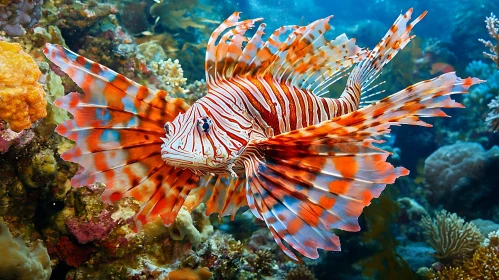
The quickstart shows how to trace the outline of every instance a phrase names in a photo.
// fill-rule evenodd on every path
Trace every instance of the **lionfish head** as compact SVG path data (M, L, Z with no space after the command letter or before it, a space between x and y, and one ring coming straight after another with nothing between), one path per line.
M233 140L223 128L226 124L226 120L220 119L214 120L214 116L208 112L200 105L194 104L190 109L183 114L179 114L172 122L165 123L165 136L161 151L163 160L170 165L183 168L187 168L204 173L227 170L237 156L241 149L241 145L235 145Z

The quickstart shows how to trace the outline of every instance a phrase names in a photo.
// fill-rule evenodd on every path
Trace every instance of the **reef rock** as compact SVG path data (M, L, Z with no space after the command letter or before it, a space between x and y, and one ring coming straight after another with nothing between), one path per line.
M487 152L479 143L465 142L459 142L455 144L441 147L426 159L424 169L425 185L428 201L434 205L443 204L444 208L470 218L498 218L496 212L495 194L499 191L497 188L497 182L499 182L499 174L493 171L499 162L499 147L494 146Z

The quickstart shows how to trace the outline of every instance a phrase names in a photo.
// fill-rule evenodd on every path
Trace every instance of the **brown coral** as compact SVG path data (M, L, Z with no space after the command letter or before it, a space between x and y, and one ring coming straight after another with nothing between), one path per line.
M469 256L479 247L483 237L476 225L470 222L466 222L455 214L443 210L438 212L434 220L427 216L422 219L421 224L426 229L424 233L429 244L436 252L432 255L439 261L446 264L455 263L459 263L465 258Z
M270 276L274 273L277 266L273 252L269 249L262 250L258 250L253 257L249 260L249 264L252 268L254 273L258 275L266 276Z
M302 265L295 268L290 271L289 272L286 277L286 280L316 280L316 278L312 272L304 265Z
M467 279L499 279L499 253L498 249L491 247L482 247L477 250L473 255L473 257L465 262L463 267L467 273L468 277Z
M36 63L29 55L22 51L21 46L18 44L4 42L0 42L0 73L0 118L10 124L10 129L16 132L29 128L34 121L47 116L45 94L42 85L37 82L41 75L41 73Z
M441 271L436 271L438 272L431 271L428 276L428 279L435 280L458 280L469 279L464 277L466 277L466 273L464 271L461 267L446 267Z

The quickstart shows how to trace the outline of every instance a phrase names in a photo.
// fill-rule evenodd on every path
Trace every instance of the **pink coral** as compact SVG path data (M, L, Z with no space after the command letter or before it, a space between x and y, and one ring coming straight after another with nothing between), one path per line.
M30 130L24 130L19 133L17 133L9 129L6 123L0 120L0 154L7 152L11 146L18 147L18 148L23 147L31 141L34 137L34 133Z
M69 230L77 239L79 243L84 244L91 242L95 240L100 240L106 238L110 233L117 225L117 222L112 219L110 211L102 211L98 216L93 219L89 221L83 221L75 217L67 220L66 225L68 226Z

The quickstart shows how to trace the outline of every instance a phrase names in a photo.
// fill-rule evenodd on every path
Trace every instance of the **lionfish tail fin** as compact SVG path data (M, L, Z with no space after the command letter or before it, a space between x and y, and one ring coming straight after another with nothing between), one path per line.
M76 54L60 46L47 44L44 50L46 57L68 74L73 81L83 90L84 94L73 92L57 100L55 104L71 113L75 118L59 125L56 129L58 133L75 141L75 147L61 155L63 159L78 163L83 167L84 171L74 176L71 181L72 185L78 187L100 182L107 186L101 198L106 202L112 202L125 197L132 197L140 202L141 208L135 217L137 226L160 217L169 225L175 218L177 213L191 189L195 188L198 177L188 170L177 169L165 164L161 157L161 149L164 123L173 120L178 113L185 111L190 107L181 100L168 97L165 91L155 92L128 79L104 66Z
M378 197L387 184L393 183L398 177L407 175L409 171L401 166L396 168L386 161L389 153L374 146L376 136L388 133L391 125L407 124L429 126L418 117L447 116L440 108L459 108L463 106L450 98L450 94L467 93L469 86L482 82L475 78L460 79L453 73L447 73L434 79L422 82L412 86L367 107L340 117L253 143L253 159L247 162L247 174L248 182L246 192L249 207L257 217L265 221L278 244L290 257L297 259L293 252L285 246L283 241L300 253L311 258L318 258L317 249L340 250L338 237L329 230L335 228L350 231L360 230L357 220L364 207L370 204L371 199Z
M344 91L340 98L347 98L355 101L357 105L368 98L365 94L372 82L378 78L381 73L383 67L390 62L397 53L406 46L415 35L411 35L412 28L428 13L426 11L416 18L414 21L410 22L413 11L412 7L404 14L399 15L388 31L380 41L368 55L367 58L356 65L350 74Z

